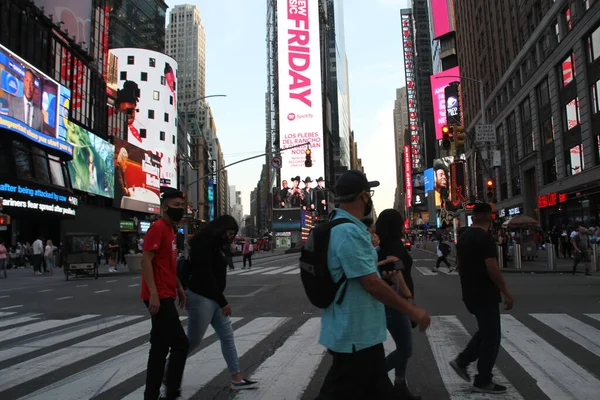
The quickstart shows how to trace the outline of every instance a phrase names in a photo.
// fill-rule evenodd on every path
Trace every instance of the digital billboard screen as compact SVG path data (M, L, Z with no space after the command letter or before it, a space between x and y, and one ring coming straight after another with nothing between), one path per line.
M425 196L427 197L429 192L434 190L434 184L435 180L434 169L432 168L428 168L430 169L425 170L423 175L424 183Z
M73 38L76 43L81 43L81 46L87 51L91 42L91 28L92 0L34 0L35 5L40 8L44 7L44 14L53 16L53 22L62 21L61 30L68 33L69 37Z
M114 196L116 207L124 209L148 213L158 214L160 211L160 181L159 177L160 165L160 159L154 154L133 145L123 140L115 138L115 162L114 173L115 177Z
M300 231L302 223L302 211L299 209L274 209L273 212L272 226L272 230L277 232L281 232Z
M319 14L319 0L296 1L277 0L278 23L279 85L279 110L280 148L284 149L304 143L310 143L312 167L305 167L306 147L298 147L281 153L282 160L281 179L291 181L294 177L313 182L324 175L323 126L321 72Z
M73 154L73 147L65 141L67 133L69 106L71 94L69 90L30 65L6 48L0 45L0 127L16 133L49 149L59 151L65 154L70 158Z
M434 36L432 39L438 38L454 30L451 13L452 9L451 0L431 0L431 11L433 22L433 30Z
M460 69L458 66L430 76L432 91L432 97L434 113L434 123L436 135L436 140L441 140L443 135L442 132L442 128L447 122L447 115L445 89L453 82L460 82Z
M454 161L454 156L449 156L434 160L433 175L433 188L435 195L435 203L436 207L442 206L442 202L447 203L451 198L451 181L452 177L450 171L450 166Z
M73 159L68 164L72 185L74 189L83 191L97 195L114 198L114 170L115 146L74 123L72 121L68 127L67 141L74 146Z
M110 52L118 58L119 74L117 97L115 106L118 110L127 114L127 139L128 143L147 151L151 152L158 157L160 164L159 172L160 180L160 186L177 188L177 102L177 62L172 58L162 53L149 50L134 48L110 49Z

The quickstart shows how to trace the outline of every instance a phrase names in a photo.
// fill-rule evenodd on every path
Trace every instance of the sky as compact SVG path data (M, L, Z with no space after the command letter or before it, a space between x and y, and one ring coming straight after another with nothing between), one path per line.
M358 155L370 180L379 180L381 184L373 199L376 211L380 212L393 206L396 183L393 117L393 110L396 88L404 86L404 77L400 19L400 9L409 7L410 0L344 0L346 39L346 52L348 57L351 112L351 124L358 146ZM199 7L206 33L206 95L225 94L224 98L209 99L226 164L263 153L265 148L265 104L267 55L266 40L266 0L189 0L185 3ZM231 167L228 171L229 184L242 192L242 202L245 214L250 214L250 194L259 180L264 157ZM166 0L169 7L184 3L177 0Z

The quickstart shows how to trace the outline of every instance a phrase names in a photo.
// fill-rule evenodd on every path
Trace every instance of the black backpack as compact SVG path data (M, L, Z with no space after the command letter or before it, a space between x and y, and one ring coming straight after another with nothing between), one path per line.
M177 261L177 276L181 284L186 289L191 276L191 267L190 263L189 258L185 257L180 257Z
M344 274L338 282L333 281L329 270L327 261L329 241L332 228L338 225L346 223L352 223L352 221L346 218L342 218L320 224L314 227L311 231L301 251L300 262L300 273L303 286L310 302L315 306L322 309L329 307L334 301L340 287L344 285L339 298L336 303L341 304L347 288L347 280Z
M440 250L445 257L451 253L451 249L449 245L447 243L443 242L439 245Z

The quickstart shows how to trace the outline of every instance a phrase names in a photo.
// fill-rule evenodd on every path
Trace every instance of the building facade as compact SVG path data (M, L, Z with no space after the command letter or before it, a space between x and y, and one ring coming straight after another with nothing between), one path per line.
M161 52L165 52L165 19L168 6L163 0L114 0L112 10L110 14L109 48L123 48L130 47L141 48Z
M394 102L393 119L394 117L394 132L395 154L396 182L396 187L394 203L394 208L406 216L405 180L404 173L404 155L405 133L408 128L408 103L406 87L396 89L396 98Z
M600 83L600 1L520 1L502 2L494 7L484 7L476 1L456 2L457 42L460 64L471 77L483 81L485 100L484 112L485 120L496 127L496 144L501 156L501 167L493 169L493 177L496 183L497 210L501 218L522 213L539 219L545 227L564 224L598 224L600 211L597 174L600 163L599 143L600 121L600 109L598 87ZM470 129L482 119L478 109L477 96L468 96L478 89L464 82L465 125ZM472 20L480 20L479 32L473 32ZM487 37L496 38L498 30L503 35L495 42L486 41ZM514 21L512 25L501 23L507 20ZM520 14L511 18L518 9ZM516 8L508 8L509 3Z

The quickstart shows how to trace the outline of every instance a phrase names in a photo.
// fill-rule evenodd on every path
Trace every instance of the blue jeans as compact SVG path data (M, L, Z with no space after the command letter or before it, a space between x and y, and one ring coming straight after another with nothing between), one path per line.
M237 351L235 346L233 330L231 320L229 316L223 316L221 312L221 308L216 301L202 296L188 289L186 291L187 299L186 308L188 312L188 317L187 334L190 352L196 348L199 347L209 325L213 327L220 340L222 353L231 376L240 372L239 361Z
M405 380L408 361L412 354L412 328L410 319L405 315L392 308L386 307L385 309L386 313L387 327L396 345L396 349L386 357L386 362L387 372L394 368L396 381L400 381Z

